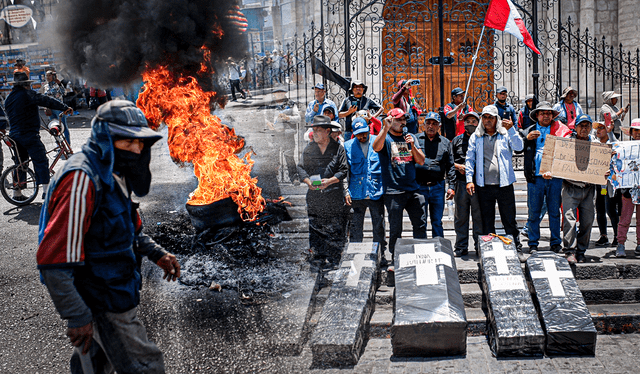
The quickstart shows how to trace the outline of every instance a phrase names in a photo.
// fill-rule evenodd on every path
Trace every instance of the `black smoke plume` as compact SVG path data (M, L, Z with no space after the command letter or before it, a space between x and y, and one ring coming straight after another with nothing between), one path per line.
M229 57L238 58L244 57L248 48L246 38L226 15L237 2L226 0L68 0L59 5L55 27L57 37L55 48L61 52L65 69L78 76L85 78L90 84L104 88L127 84L140 78L147 66L168 65L178 78L182 76L195 76L204 90L214 90L210 73L199 73L203 59L202 46L209 48L213 65L220 64Z

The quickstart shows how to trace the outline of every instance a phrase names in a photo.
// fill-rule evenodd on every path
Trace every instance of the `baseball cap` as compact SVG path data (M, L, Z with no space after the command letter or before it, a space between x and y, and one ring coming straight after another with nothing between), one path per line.
M471 116L476 118L479 122L480 120L480 116L475 112L469 112L465 114L464 114L462 118L463 123L467 118Z
M578 115L575 121L575 125L577 125L583 122L589 122L590 124L593 122L590 116L586 114L581 114L579 115Z
M497 107L494 105L488 105L484 107L482 112L481 115L488 114L494 117L498 117L499 115L499 113Z
M142 139L152 141L154 143L162 138L162 135L153 130L148 127L147 121L143 113L133 102L125 100L112 100L98 107L95 118L101 121L108 122L111 135L116 137L130 139Z
M441 123L441 119L438 113L434 112L430 112L426 115L425 119L425 123L428 120L434 120L438 122L439 123Z
M406 120L406 114L402 109L398 108L393 108L386 114L389 116L393 118L400 119L405 118Z
M454 96L456 96L465 92L465 91L460 88L461 87L456 87L451 91L451 95Z
M508 92L508 89L504 86L500 86L496 89L496 93Z
M323 90L325 89L325 87L323 83L317 83L314 87L314 89L318 89Z
M369 132L369 127L364 119L360 117L357 117L352 123L353 135L357 135L363 133Z

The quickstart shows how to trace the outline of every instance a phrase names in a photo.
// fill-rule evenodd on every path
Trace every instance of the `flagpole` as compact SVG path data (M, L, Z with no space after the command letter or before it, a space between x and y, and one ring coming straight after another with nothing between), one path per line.
M480 46L485 29L485 28L484 24L478 41L478 45L474 56L472 60L472 66L467 85L466 84L465 95L463 101L464 102L466 102L467 97L469 88L475 65Z

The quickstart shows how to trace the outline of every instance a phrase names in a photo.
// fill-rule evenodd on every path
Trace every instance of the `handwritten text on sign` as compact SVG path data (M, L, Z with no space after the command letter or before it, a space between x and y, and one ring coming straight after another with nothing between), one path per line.
M613 145L613 151L616 153L611 162L611 172L609 179L614 189L623 188L634 188L640 186L640 141L626 141L624 142L618 142Z
M594 184L606 184L605 175L609 167L611 156L611 146L609 145L582 140L559 137L548 135L545 140L542 160L540 166L540 175L550 171L553 177Z

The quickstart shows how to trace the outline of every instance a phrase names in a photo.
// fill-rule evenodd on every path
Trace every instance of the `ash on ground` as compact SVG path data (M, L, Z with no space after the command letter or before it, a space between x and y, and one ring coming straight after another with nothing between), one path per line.
M278 248L280 253L295 252L295 248L283 248L283 246L293 246L290 242L278 239L268 223L258 225L251 223L228 227L212 232L208 230L198 233L191 224L189 217L185 212L165 222L160 222L150 236L168 251L176 255L181 265L181 273L180 282L188 286L204 286L212 288L231 289L236 290L241 297L248 298L256 296L285 296L298 285L304 274L308 274L309 269L303 253L299 252L299 256L275 257L274 248Z

